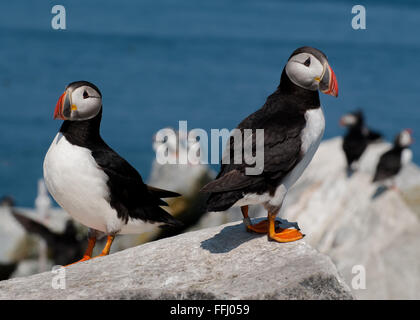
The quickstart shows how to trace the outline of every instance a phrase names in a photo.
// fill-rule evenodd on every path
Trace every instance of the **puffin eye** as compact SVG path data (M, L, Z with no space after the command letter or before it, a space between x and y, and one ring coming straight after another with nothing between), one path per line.
M307 59L303 64L308 67L309 67L309 66L311 62L311 60L309 56Z
M89 97L89 96L86 90L83 92L83 99L85 99Z

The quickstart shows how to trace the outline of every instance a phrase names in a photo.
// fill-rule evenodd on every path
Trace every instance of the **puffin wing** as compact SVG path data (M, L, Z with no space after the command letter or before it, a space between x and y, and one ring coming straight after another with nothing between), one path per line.
M226 174L221 175L213 181L205 185L201 190L201 192L220 192L238 190L252 185L263 181L263 178L257 179L251 179L243 172L239 169L233 169L229 171L226 170Z
M168 205L159 197L170 197L179 196L179 194L164 190L147 186L143 181L141 175L123 158L105 144L100 149L92 150L92 154L100 168L105 172L108 177L107 183L110 193L109 197L110 205L118 212L118 217L127 223L130 218L135 219L139 219L149 222L161 222L177 226L179 222L163 209L158 206L163 205Z
M238 164L234 164L235 139L231 136L225 152L229 152L230 160L230 164L222 164L221 170L216 179L202 188L201 192L224 192L238 190L246 192L248 188L254 189L254 187L258 189L257 185L265 185L275 180L283 178L287 173L291 171L301 158L301 139L300 134L305 124L304 116L300 114L291 114L278 110L271 115L273 116L267 116L267 111L262 108L241 122L237 128L241 131L243 139L244 129L264 129L264 167L261 174L257 175L247 175L245 171L247 167L251 167L256 166L244 163ZM252 135L252 149L255 153L256 147L255 130ZM246 145L247 141L242 144Z
M383 154L380 158L376 170L373 180L373 182L380 181L386 179L395 175L399 172L400 168L400 154L397 154L399 153L392 149Z

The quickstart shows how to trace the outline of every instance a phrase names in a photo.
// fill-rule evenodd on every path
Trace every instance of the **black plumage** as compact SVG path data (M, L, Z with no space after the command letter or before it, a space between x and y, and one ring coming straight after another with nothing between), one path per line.
M366 135L369 142L376 142L382 139L382 134L379 132L375 131L371 129L367 129L367 133Z
M69 143L89 149L98 166L105 172L108 177L107 185L109 189L109 201L112 208L116 210L119 218L127 223L129 219L140 219L149 223L160 222L170 225L178 226L180 222L174 218L159 206L168 204L159 198L164 197L176 197L181 195L177 193L147 186L143 181L141 175L124 159L120 156L104 142L100 135L100 126L102 115L102 107L101 111L92 119L80 121L73 121L65 120L61 127L60 131L65 137Z
M349 114L355 117L356 121L354 124L348 126L348 131L344 137L342 147L345 154L348 167L350 167L354 162L358 161L366 149L369 143L373 142L381 138L381 133L368 129L365 125L365 121L363 113L360 110Z
M380 157L373 180L373 182L382 181L386 179L390 178L398 174L402 166L401 162L402 152L405 149L395 144L394 147L386 152Z
M220 172L214 181L205 186L201 192L211 192L207 202L207 211L222 211L229 208L246 194L251 193L262 194L269 191L272 196L281 181L299 162L302 158L301 149L302 144L301 133L306 124L305 112L310 109L320 108L320 103L318 91L306 90L292 83L283 69L280 84L276 91L268 97L263 107L243 120L237 127L243 135L244 129L264 129L264 169L260 175L245 175L245 169L252 166L245 163L239 164L233 164L233 146L234 140L231 136L228 148L230 152L230 164L222 164ZM256 150L256 142L253 138L252 150Z
M356 161L360 159L361 156L364 152L368 146L368 142L365 136L357 129L350 129L344 138L343 141L342 147L346 157L347 165L349 167Z
M399 173L402 167L410 161L412 156L409 147L413 142L411 129L404 129L395 137L393 147L382 155L379 160L373 180L373 182L382 181L386 180L393 177Z

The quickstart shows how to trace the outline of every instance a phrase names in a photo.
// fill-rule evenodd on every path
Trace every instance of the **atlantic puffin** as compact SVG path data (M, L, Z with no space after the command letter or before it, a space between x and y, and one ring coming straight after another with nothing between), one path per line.
M258 175L247 175L245 169L249 166L243 161L242 165L233 162L233 151L235 147L235 139L231 136L226 149L230 154L230 164L221 164L221 169L215 180L203 187L202 192L210 193L207 203L206 211L223 211L235 206L240 206L244 219L244 224L247 230L259 233L266 233L269 240L280 242L288 242L301 239L304 235L296 228L288 229L276 228L276 218L288 191L302 174L314 155L324 134L325 122L318 91L337 97L338 93L338 87L336 77L324 53L312 47L300 47L293 52L282 72L280 83L276 91L268 97L264 105L258 110L242 121L237 127L243 135L245 129L264 129L264 165L262 173ZM262 204L268 213L268 219L253 225L248 215L248 205ZM252 150L256 150L256 139L253 138ZM241 151L245 153L243 146Z
M411 161L412 157L412 151L408 148L413 142L412 133L412 129L403 129L395 138L394 143L392 148L380 156L376 169L375 174L372 181L381 183L388 187L395 187L394 179L403 167Z
M343 139L342 147L346 157L347 165L348 170L355 170L357 162L360 158L366 149L369 143L377 141L382 137L380 133L370 129L366 126L363 112L361 110L357 110L357 111L345 114L340 119L340 125L347 128L348 130Z
M178 226L179 222L161 207L168 204L160 198L177 197L178 193L152 187L145 184L141 176L132 166L105 143L100 134L100 126L102 115L102 95L98 87L88 81L78 81L69 84L58 100L54 114L54 119L64 120L45 157L43 168L45 183L50 193L59 205L77 221L89 228L88 237L88 247L82 259L78 262L87 260L92 258L92 251L95 245L97 237L105 233L107 237L107 243L100 256L108 255L113 241L116 234L125 234L140 233L150 230L151 227L169 225Z

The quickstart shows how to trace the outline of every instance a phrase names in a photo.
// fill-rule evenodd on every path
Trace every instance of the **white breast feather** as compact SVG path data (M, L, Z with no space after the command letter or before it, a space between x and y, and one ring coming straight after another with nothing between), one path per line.
M109 203L109 190L107 185L108 177L97 165L89 149L70 144L60 132L55 138L48 151L44 161L44 177L46 185L49 191L58 204L76 220L89 227L107 233L121 230L121 233L137 233L149 230L151 225L147 224L149 228L145 228L147 225L140 220L131 220L126 226L117 216L116 210L111 207Z
M412 158L413 155L411 150L409 149L405 149L402 151L401 160L401 165L402 167L406 165L411 162Z

